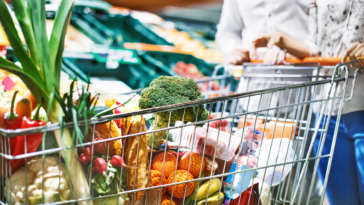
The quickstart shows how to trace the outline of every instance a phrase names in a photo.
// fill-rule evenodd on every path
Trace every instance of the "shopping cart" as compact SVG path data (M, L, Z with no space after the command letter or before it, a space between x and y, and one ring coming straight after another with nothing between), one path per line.
M79 126L88 126L91 132L85 137L85 143L80 143L76 138L74 147L40 149L39 151L14 156L10 155L10 141L15 137L24 136L25 140L32 134L42 132L45 140L51 138L52 133L74 128L74 124L50 124L45 127L22 130L10 130L0 129L2 137L0 151L1 162L0 171L1 175L0 204L33 203L27 199L35 194L34 189L41 193L37 203L47 203L46 196L53 194L50 204L160 204L162 199L164 204L185 203L188 198L192 204L197 204L197 194L194 199L189 198L194 191L207 184L207 191L200 204L207 203L211 196L210 190L214 189L215 198L210 199L220 205L226 192L225 178L230 176L232 185L242 174L254 172L251 178L240 178L242 185L246 179L252 194L255 183L259 183L258 200L265 204L302 204L302 200L309 201L312 193L302 195L303 180L311 162L315 165L312 173L316 173L320 159L327 158L329 162L325 179L323 193L327 185L338 126L337 122L335 135L330 154L322 155L320 149L315 157L311 155L315 138L307 140L312 131L316 137L318 131L327 131L326 125L333 113L334 103L340 103L337 115L339 120L344 102L352 97L355 83L359 70L355 73L351 91L347 96L345 92L350 77L348 71L349 67L354 65L359 66L359 60L348 64L336 66L330 79L318 80L228 95L196 101L128 112L101 117L79 122ZM66 163L62 159L63 155L73 156L71 152L77 156L77 148L91 147L91 159L96 155L92 152L97 144L108 143L104 159L109 162L111 149L116 143L122 145L119 150L129 167L118 169L117 173L120 179L117 183L118 190L110 191L103 194L95 193L95 180L91 170L87 167L75 166L74 173L85 172L87 184L78 184L79 180L71 177L70 192L66 197L54 197L65 187L65 165L79 162L71 156ZM171 124L171 115L178 110L182 111L182 122L185 118L186 110L193 108L200 109L202 104L208 110L208 120ZM144 116L168 112L168 128L146 131ZM246 139L245 131L259 129L259 134L265 141L259 143L255 154L243 155L244 145L252 147L257 141ZM44 159L49 156L58 159L53 168L59 175L55 174L59 179L49 185L43 176L48 170ZM152 136L152 144L155 136L161 131L166 132L168 137L158 151L146 148L147 135ZM12 173L8 166L10 161L22 159L27 162L21 173ZM316 113L320 122L324 115L328 116L325 126L320 127L318 122L312 127L312 115L315 107L320 108ZM121 128L122 136L113 136L112 124L117 119L125 123ZM106 124L110 125L103 140L93 141L102 132L97 132L97 127ZM42 167L40 172L34 175L28 175L34 167L34 156L43 159L38 165ZM220 116L210 119L217 104L221 104L221 112L229 107L229 113L219 112ZM243 170L229 167L232 161L242 164L249 168ZM259 108L263 95L268 95L268 106L263 109ZM258 97L258 109L249 109L252 97ZM248 204L254 200L253 194L245 198L240 196L234 200L248 200ZM155 184L154 177L154 170L160 170L159 183ZM78 197L79 190L87 190L88 197ZM181 160L187 160L187 167L181 171ZM243 110L237 111L240 102L247 102ZM193 151L199 156L189 155L181 155L186 151ZM163 175L170 171L167 183L163 183ZM37 185L31 184L35 177L41 178ZM289 100L282 104L282 96L287 95ZM290 149L299 150L298 154L291 154ZM212 179L219 179L218 189ZM272 104L272 99L277 96L278 103ZM238 130L238 121L243 122L243 126ZM270 115L270 110L277 111L274 116ZM325 142L325 135L317 137ZM284 129L281 133L277 132L280 126ZM252 131L251 139L258 134ZM223 121L228 119L230 123L224 125ZM273 187L277 187L277 193L273 193ZM288 116L288 109L292 109L292 113ZM243 162L239 161L241 156L245 157ZM284 113L282 118L276 113ZM289 133L284 132L290 126ZM304 153L308 145L308 154ZM256 159L255 164L249 159ZM95 163L92 159L90 167ZM201 168L205 161L205 169ZM125 197L130 199L124 203ZM201 155L203 160L197 160ZM293 172L293 165L297 171ZM323 203L323 196L319 204ZM248 118L254 119L248 122ZM105 177L105 181L111 178ZM339 87L343 88L341 93ZM90 137L89 142L86 137Z

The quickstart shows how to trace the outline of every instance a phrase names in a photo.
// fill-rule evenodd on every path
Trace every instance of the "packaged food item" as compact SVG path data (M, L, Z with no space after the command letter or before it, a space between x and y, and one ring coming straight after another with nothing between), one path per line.
M240 139L230 134L214 128L207 128L209 129L199 127L196 130L195 138L193 146L193 151L199 154L204 154L207 156L215 157L227 161L231 160L235 152L239 145ZM189 138L193 138L193 132L191 137Z
M241 140L233 135L211 127L203 127L187 126L187 127L170 130L174 142L179 144L179 147L192 149L192 151L198 154L206 156L215 157L227 161L231 160L234 154L238 147Z
M206 164L204 172L203 172L205 177L215 175L215 173L218 167L218 163L215 161L217 160L213 161L213 159L209 157L205 157Z

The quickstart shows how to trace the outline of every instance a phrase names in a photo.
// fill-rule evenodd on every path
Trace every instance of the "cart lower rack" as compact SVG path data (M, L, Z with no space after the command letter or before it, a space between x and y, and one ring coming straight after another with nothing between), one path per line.
M75 137L75 147L59 148L44 144L37 152L27 153L27 143L23 145L26 153L13 156L10 148L12 140L23 136L28 144L27 139L32 139L34 133L43 133L43 140L51 140L53 132L76 130L74 124L49 124L45 127L22 130L0 130L1 135L0 160L1 185L0 204L193 204L279 204L309 204L312 197L313 183L316 179L316 173L309 182L304 180L307 172L317 173L320 160L327 159L329 163L325 177L323 194L328 181L335 140L329 153L323 153L321 146L311 155L315 143L321 144L325 142L328 121L336 111L339 120L344 101L350 98L345 95L348 78L348 63L335 68L332 79L321 80L224 96L185 103L140 110L126 106L121 113L78 122L80 127L86 127L83 144ZM67 164L83 162L83 153L90 152L89 165L75 166L75 172L83 172L88 184L80 184L78 179L68 175ZM183 122L191 118L191 109L198 115L203 108L207 110L206 120L197 121ZM149 124L147 119L153 114L156 122L169 124L166 128L158 129L159 123ZM11 165L20 160L26 160L25 166L14 172ZM220 102L222 111L229 106L230 114L222 112L214 114L213 109ZM152 149L161 133L165 136L162 140L162 146ZM267 107L261 108L262 95L268 95ZM253 97L258 98L258 109L251 109ZM85 190L89 197L80 199L77 194ZM271 110L283 112L283 116L269 114ZM237 112L237 107L243 104L247 106ZM62 155L72 156L63 162ZM323 204L324 193L317 204ZM272 98L278 98L278 103L272 103ZM309 170L309 163L314 163L313 169ZM283 104L282 96L287 96L287 100ZM127 164L124 168L120 155ZM340 105L335 112L335 102ZM182 122L175 122L176 115ZM104 149L100 149L100 145L105 145ZM160 116L166 117L161 122ZM321 121L325 122L320 126Z

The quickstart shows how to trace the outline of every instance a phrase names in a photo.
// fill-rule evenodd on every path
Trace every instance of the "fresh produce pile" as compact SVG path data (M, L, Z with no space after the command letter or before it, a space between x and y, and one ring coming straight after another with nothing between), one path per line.
M204 156L191 152L183 152L178 153L170 151L163 152L163 151L154 156L153 159L150 173L150 181L152 181L153 186L162 185L186 181L205 177L204 176L204 172L206 168L206 162ZM162 205L164 200L172 200L172 203L183 204L205 204L206 200L210 204L222 204L225 196L221 190L220 192L221 184L221 180L216 178L211 180L203 180L190 182L167 187L167 189L162 189Z
M79 127L82 136L79 140L89 144L75 149L77 153L76 158L80 163L86 179L90 179L90 196L95 198L93 204L111 203L128 204L131 200L136 201L150 200L163 203L182 204L222 204L225 199L222 178L203 179L207 176L213 176L218 167L223 165L215 161L226 149L225 143L217 150L207 148L211 145L217 143L215 139L202 137L200 141L197 133L197 148L196 152L185 150L176 152L172 150L157 151L166 144L166 132L158 131L153 134L144 134L128 137L147 130L146 120L141 116L137 115L130 117L112 120L106 123ZM10 204L24 203L26 201L30 204L49 203L74 199L75 187L70 181L69 172L66 167L67 161L60 159L57 155L51 154L45 158L37 157L9 161L12 175L7 180L4 195L12 195ZM187 102L194 99L201 99L201 94L195 82L191 79L180 77L160 77L151 83L150 87L143 90L139 99L140 107L151 107L173 104L179 102ZM29 90L20 98L16 101L17 90L11 100L6 100L8 112L4 116L3 124L8 129L17 129L21 128L45 126L48 120L46 113ZM111 108L107 107L99 95L94 95L87 89L79 89L80 85L76 82L71 82L69 93L64 93L63 97L57 100L64 99L63 103L72 102L65 111L65 119L69 114L68 109L80 110L85 103L85 111L97 114L88 114L93 116L103 113L125 113L135 111L140 108L115 101ZM16 156L57 147L57 142L51 132L47 133L43 139L43 133L36 133L27 136L26 142L23 135L15 138L10 144L11 155ZM192 107L183 111L177 110L170 113L157 113L150 127L150 131L171 126L178 121L190 122L207 119L207 112L204 107ZM146 195L146 191L142 191L105 198L96 198L119 193L124 191L142 189L148 187L156 187L159 196ZM226 120L210 122L210 129L221 127L221 137L228 124ZM28 189L18 189L19 183L25 186L23 181L26 175L28 179ZM46 169L45 176L51 176L45 180L35 178ZM185 87L196 90L188 94ZM38 107L32 113L33 104ZM74 131L77 127L69 130L77 136ZM51 181L61 179L56 184ZM162 97L165 101L155 100ZM174 183L181 183L176 185L166 186ZM3 137L1 143L6 144ZM163 123L169 120L169 125ZM57 192L60 186L62 192ZM28 195L25 199L25 191Z

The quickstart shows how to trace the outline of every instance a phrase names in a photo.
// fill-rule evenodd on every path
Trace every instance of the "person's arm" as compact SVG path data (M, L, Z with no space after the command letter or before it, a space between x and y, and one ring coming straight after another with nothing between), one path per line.
M241 48L242 42L242 31L244 27L243 21L239 12L237 0L224 0L224 2L220 22L217 28L216 41L222 52L229 63L234 64L240 64L244 61L249 60L249 52L245 51Z
M257 56L256 53L256 49L260 47L266 47L271 48L274 46L276 46L283 50L285 50L292 55L298 58L302 58L310 56L310 50L309 46L305 43L301 41L295 40L290 37L279 32L275 32L273 33L266 34L262 34L254 41L253 42L253 46L250 52L253 58Z

